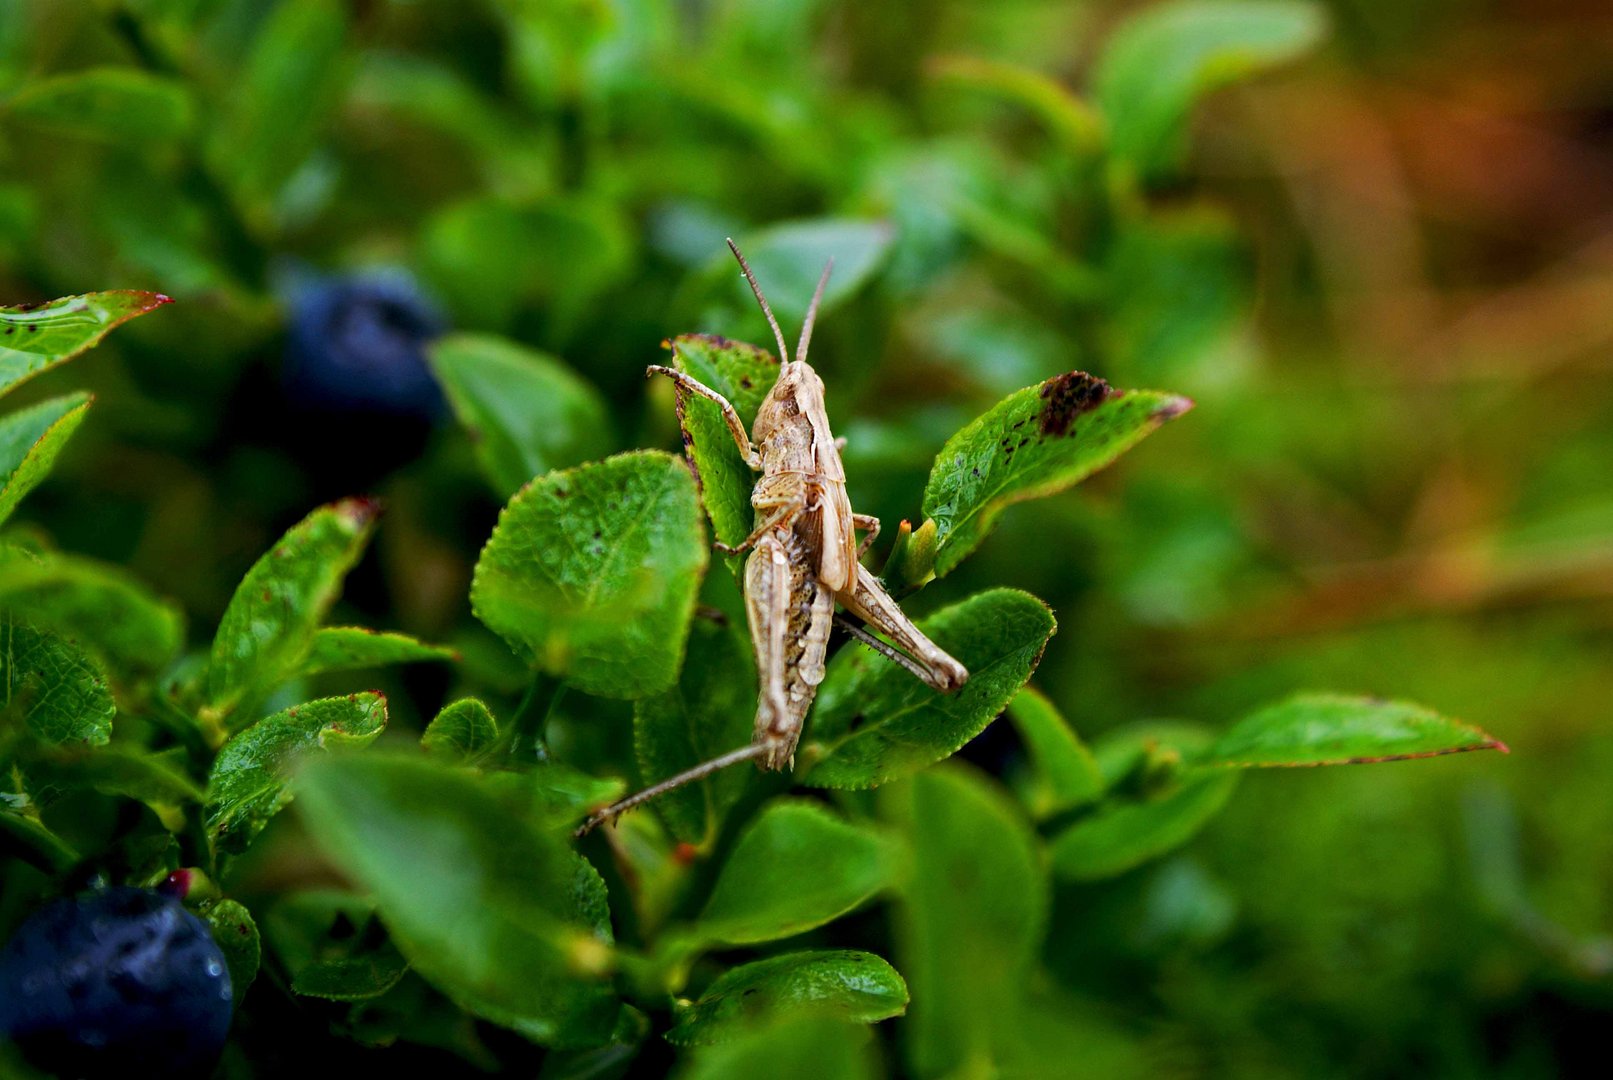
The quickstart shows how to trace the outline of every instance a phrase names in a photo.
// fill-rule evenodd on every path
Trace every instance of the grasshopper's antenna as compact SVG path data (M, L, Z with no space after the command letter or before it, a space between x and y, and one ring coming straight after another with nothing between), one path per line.
M795 359L799 362L805 362L818 309L835 262L832 257L827 262L816 288L804 321Z
M791 358L779 325L754 276L745 259L732 239L728 237L727 244L741 267L743 274L768 321L772 329L779 347L781 364L788 364Z

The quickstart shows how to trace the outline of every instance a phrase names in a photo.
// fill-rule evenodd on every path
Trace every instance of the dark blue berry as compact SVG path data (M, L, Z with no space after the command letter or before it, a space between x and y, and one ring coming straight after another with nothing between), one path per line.
M174 897L131 887L118 887L55 901L25 920L0 954L0 1037L9 1037L39 1066L62 1076L193 1076L205 1073L219 1057L230 1025L234 993L224 957L206 926Z
M435 418L443 410L443 397L425 359L425 345L445 331L447 323L407 274L400 271L378 272L330 277L301 277L288 289L289 321L285 374L288 396L308 406L327 410Z

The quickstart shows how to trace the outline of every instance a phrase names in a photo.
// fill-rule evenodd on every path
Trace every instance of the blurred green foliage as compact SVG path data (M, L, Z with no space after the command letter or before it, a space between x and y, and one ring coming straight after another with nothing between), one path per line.
M1612 428L1605 67L1575 8L1540 18L1496 4L1190 0L1166 3L553 0L20 0L0 5L0 304L0 391L4 713L0 717L0 932L86 873L149 884L180 865L207 869L219 887L195 894L228 950L241 1004L222 1076L393 1063L541 1075L1522 1075L1561 1074L1613 1006L1609 597L1613 595ZM801 745L807 787L882 787L779 797L788 780L736 770L572 847L566 830L593 806L746 738L754 685L734 576L711 559L687 472L657 450L679 442L671 387L642 382L646 364L678 362L752 411L738 380L758 355L693 333L772 343L721 241L742 245L786 327L798 325L824 259L837 259L814 344L857 509L885 520L880 559L932 624L996 659L971 698L939 698L855 645L836 655L814 726ZM436 425L299 411L281 375L296 274L408 268L455 325L429 354L452 414ZM1056 495L1147 433L1135 426L1030 452L977 491L965 473L1075 368L1125 388L1144 426L1184 393L1198 406L1074 492ZM1457 748L1487 738L1400 700L1424 701L1502 735L1516 752L1369 769L1235 770ZM695 401L686 416L716 532L746 528L712 425ZM1394 699L1291 696L1324 687ZM942 510L975 508L962 535Z

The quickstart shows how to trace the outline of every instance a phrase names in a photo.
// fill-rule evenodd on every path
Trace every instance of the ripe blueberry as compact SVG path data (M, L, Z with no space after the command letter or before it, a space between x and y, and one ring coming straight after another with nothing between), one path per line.
M11 1038L35 1064L59 1075L93 1077L117 1075L178 1077L204 1075L220 1055L231 1020L233 991L224 957L205 924L173 897L133 887L116 887L50 903L23 922L0 955L0 1038Z
M447 328L444 319L405 272L376 272L328 277L300 277L288 289L289 323L284 376L289 397L308 407L336 411L434 418L442 412L443 397L425 359L424 346Z

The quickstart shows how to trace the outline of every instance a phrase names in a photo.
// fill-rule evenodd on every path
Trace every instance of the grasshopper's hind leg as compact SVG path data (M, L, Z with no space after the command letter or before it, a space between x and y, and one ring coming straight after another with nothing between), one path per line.
M838 594L836 598L847 611L892 640L900 650L912 658L913 664L904 664L926 683L941 692L950 692L962 686L969 679L965 667L937 646L908 618L872 572L858 564L856 578L852 585Z

